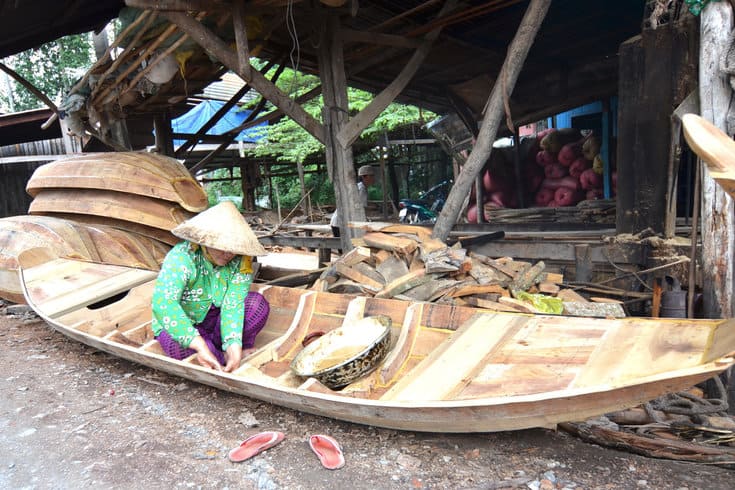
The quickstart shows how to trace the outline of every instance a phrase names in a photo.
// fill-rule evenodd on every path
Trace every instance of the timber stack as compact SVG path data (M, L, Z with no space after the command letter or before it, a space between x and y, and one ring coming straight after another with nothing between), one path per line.
M564 287L564 276L559 273L547 271L543 260L534 264L507 257L494 259L462 248L460 241L451 246L430 236L430 230L419 226L401 225L390 225L353 240L355 247L327 268L310 288L315 290L422 302L432 302L461 306L470 306L499 311L530 313L550 313L577 316L625 317L621 302L602 298L592 302L572 289Z

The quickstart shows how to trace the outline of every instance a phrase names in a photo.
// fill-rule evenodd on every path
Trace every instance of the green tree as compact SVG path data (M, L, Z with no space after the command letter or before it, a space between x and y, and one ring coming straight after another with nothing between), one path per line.
M265 129L265 142L254 149L253 154L257 156L269 156L281 161L293 163L304 162L308 157L321 153L325 147L290 118L284 118ZM392 102L362 133L361 140L374 141L383 132L426 118L432 119L436 116L430 112L423 113L416 107ZM277 81L277 86L294 98L316 87L320 82L317 77L286 69ZM349 111L354 114L365 108L373 100L373 95L368 92L353 88L348 88ZM321 120L321 112L324 100L319 96L303 104L304 109L318 120Z
M40 46L1 60L29 81L52 100L58 100L92 64L94 56L90 33L85 33L63 37ZM0 96L0 109L7 112L12 108L16 111L20 111L45 107L41 101L19 84L13 81L12 94L8 94L4 85L3 92Z

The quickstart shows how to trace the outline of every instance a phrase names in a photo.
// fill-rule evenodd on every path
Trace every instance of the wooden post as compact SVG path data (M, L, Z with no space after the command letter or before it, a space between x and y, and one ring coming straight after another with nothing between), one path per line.
M340 225L341 247L344 254L352 249L352 232L347 225L350 221L365 221L365 211L360 202L358 197L351 145L346 147L340 144L337 135L348 122L348 100L342 44L339 35L339 18L334 14L325 14L319 44L319 72L322 84L324 101L323 118L325 129L325 149L328 172L334 184L337 207L341 221Z
M702 183L701 201L702 271L704 306L704 316L715 318L727 318L733 316L733 301L735 300L733 274L733 259L735 255L735 210L732 199L728 195L711 177L706 166L702 165L701 171ZM709 2L701 14L700 35L699 90L701 116L723 130L727 127L726 120L733 94L726 75L720 68L720 60L729 48L729 41L733 27L733 10L729 2Z
M485 114L478 136L477 142L451 190L446 203L433 230L433 237L446 241L454 224L457 220L466 196L469 195L472 183L489 157L497 132L501 120L504 116L504 99L510 95L532 44L551 3L551 0L531 0L508 51L502 68L485 107Z
M671 153L671 116L673 109L679 105L696 86L696 25L691 17L685 17L684 21L660 25L655 29L644 29L641 35L620 45L619 104L619 132L617 144L617 169L618 173L616 227L618 233L637 233L649 227L659 233L665 233L669 191L667 184Z
M164 113L165 114L157 114L154 118L155 142L156 150L163 155L172 156L174 155L173 146L173 140L171 136L171 127L169 115Z
M310 214L307 203L306 194L306 190L304 176L304 172L303 163L299 160L297 163L297 168L299 179L300 186L301 196L300 206L305 216L309 216Z

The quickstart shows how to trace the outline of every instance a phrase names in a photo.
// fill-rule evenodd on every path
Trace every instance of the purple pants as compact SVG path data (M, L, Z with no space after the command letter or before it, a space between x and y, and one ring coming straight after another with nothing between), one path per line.
M254 292L249 292L244 301L244 318L242 344L244 349L253 347L256 336L265 325L269 312L269 303L261 294ZM202 336L211 352L215 355L220 364L224 365L225 361L222 343L220 325L220 309L212 305L203 321L195 326L198 332ZM165 354L175 359L182 360L196 353L195 349L184 348L170 336L164 329L157 338Z

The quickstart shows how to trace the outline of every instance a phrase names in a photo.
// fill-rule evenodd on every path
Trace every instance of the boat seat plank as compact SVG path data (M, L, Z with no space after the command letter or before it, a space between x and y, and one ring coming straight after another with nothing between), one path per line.
M530 395L547 392L565 390L575 378L578 370L565 366L524 365L510 364L492 364L486 365L481 371L462 391L457 394L457 399L466 399L491 397L504 397Z
M91 278L85 275L80 271L78 284L77 288L60 292L56 296L49 295L44 301L34 301L37 310L50 318L56 318L78 309L95 303L114 295L128 290L156 277L157 273L153 271L121 267L117 270L111 270L110 276L101 278L97 275ZM33 284L29 290L34 293ZM44 281L44 285L49 283Z
M460 387L464 387L469 381L469 377L480 369L487 359L532 318L493 314L478 314L461 326L441 345L383 395L380 399L402 401L435 400L444 399Z
M651 375L677 369L682 369L698 365L712 333L713 323L701 322L694 326L690 322L670 319L622 319L617 321L618 325L609 330L591 355L586 365L573 384L576 388L600 385L617 386L638 377L643 373Z
M150 299L155 283L155 279L133 288L123 297L119 300L98 308L81 308L58 317L57 320L66 323L74 323L81 320L104 324L114 323L119 331L126 331L151 322L151 310Z

